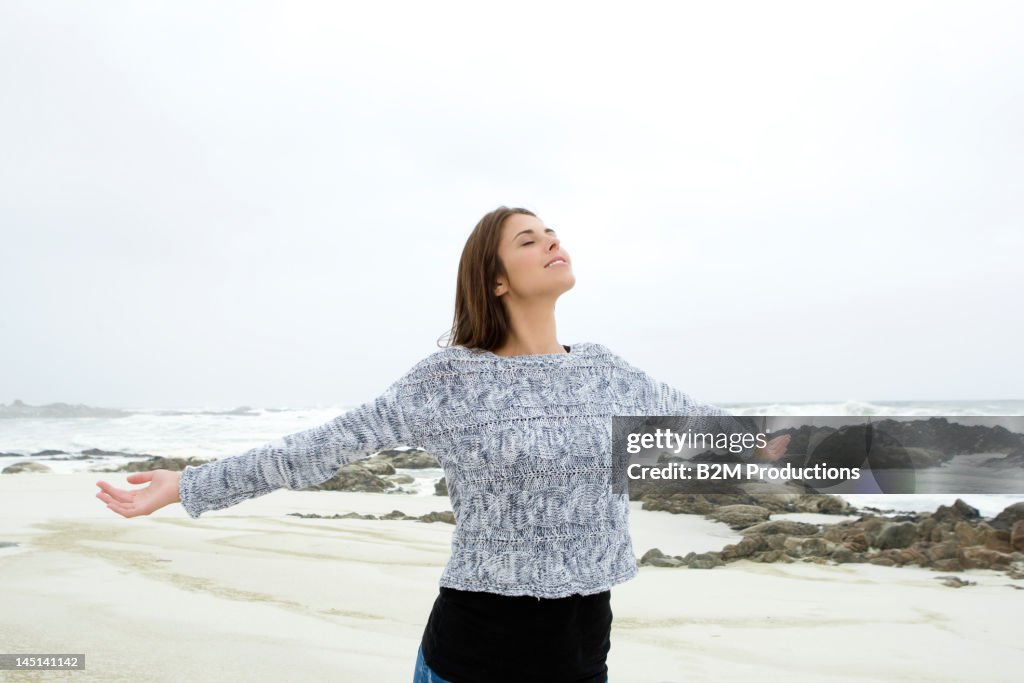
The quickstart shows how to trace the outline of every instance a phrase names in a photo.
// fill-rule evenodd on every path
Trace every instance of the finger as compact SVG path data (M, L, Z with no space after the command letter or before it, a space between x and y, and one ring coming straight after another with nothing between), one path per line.
M122 507L118 503L114 502L115 503L108 503L107 507L114 512L123 516L127 516Z
M122 501L115 498L106 493L101 491L95 496L105 503L109 505L113 504L122 507L127 507L130 502L128 501Z
M117 488L105 482L100 482L99 485L102 490L102 492L121 502L129 502L131 499L131 492L125 491Z
M117 501L108 502L108 508L125 517L133 517L138 513L134 505L121 503Z
M119 502L124 504L133 503L136 493L135 491L130 491L111 487L109 491L104 491L110 495Z
M149 471L132 473L128 475L126 479L131 483L143 483L152 480L155 472L153 469Z

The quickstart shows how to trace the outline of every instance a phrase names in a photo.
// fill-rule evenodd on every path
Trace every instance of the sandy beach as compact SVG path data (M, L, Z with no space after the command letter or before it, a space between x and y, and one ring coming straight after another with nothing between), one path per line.
M98 478L127 488L123 473L0 475L0 540L19 544L0 548L0 574L5 588L0 620L0 653L85 653L85 671L2 673L2 680L148 681L411 681L416 650L449 552L451 525L407 520L303 519L287 513L386 513L398 509L412 516L450 509L447 498L356 493L278 491L193 520L176 504L147 517L122 519L94 497ZM759 563L743 560L709 570L643 566L637 579L612 588L613 630L609 663L610 681L645 683L696 681L1012 681L1024 667L1024 646L1019 633L1024 597L1024 583L987 569L956 572L977 585L951 589L936 578L944 573L916 567ZM636 555L655 547L670 555L715 550L742 537L724 524L696 516L644 511L636 501L630 514ZM811 521L839 521L823 515L775 515Z

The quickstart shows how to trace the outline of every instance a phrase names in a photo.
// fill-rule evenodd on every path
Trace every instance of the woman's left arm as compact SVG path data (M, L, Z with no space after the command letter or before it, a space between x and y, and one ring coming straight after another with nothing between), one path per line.
M757 431L733 414L713 404L697 400L685 392L666 383L655 379L642 370L636 369L641 375L650 412L644 414L685 416L694 418L691 428L695 431L708 430L731 434L756 435ZM789 435L784 435L768 441L766 447L744 448L739 457L749 462L771 462L783 456L790 441Z

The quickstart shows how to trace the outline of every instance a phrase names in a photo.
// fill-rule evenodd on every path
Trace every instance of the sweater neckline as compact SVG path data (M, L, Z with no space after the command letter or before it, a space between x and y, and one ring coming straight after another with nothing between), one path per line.
M563 348L566 349L566 353L536 354L521 354L509 356L500 355L488 350L482 349L481 351L486 355L502 360L511 360L523 358L542 358L568 356L572 355L571 346L563 344Z
M570 345L563 344L563 348L567 349L567 353L539 354L524 354L509 356L504 356L496 354L489 350L483 349L466 349L471 354L501 363L521 363L557 361L560 359L567 359L579 357L583 354L587 345L583 342Z

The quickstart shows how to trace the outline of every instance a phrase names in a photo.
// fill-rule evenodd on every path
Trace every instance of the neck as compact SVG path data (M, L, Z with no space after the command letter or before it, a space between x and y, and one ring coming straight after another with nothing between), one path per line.
M499 348L494 350L494 354L507 356L516 355L551 354L566 353L562 344L558 342L553 302L548 301L526 306L506 307L510 323L510 329L505 341Z

